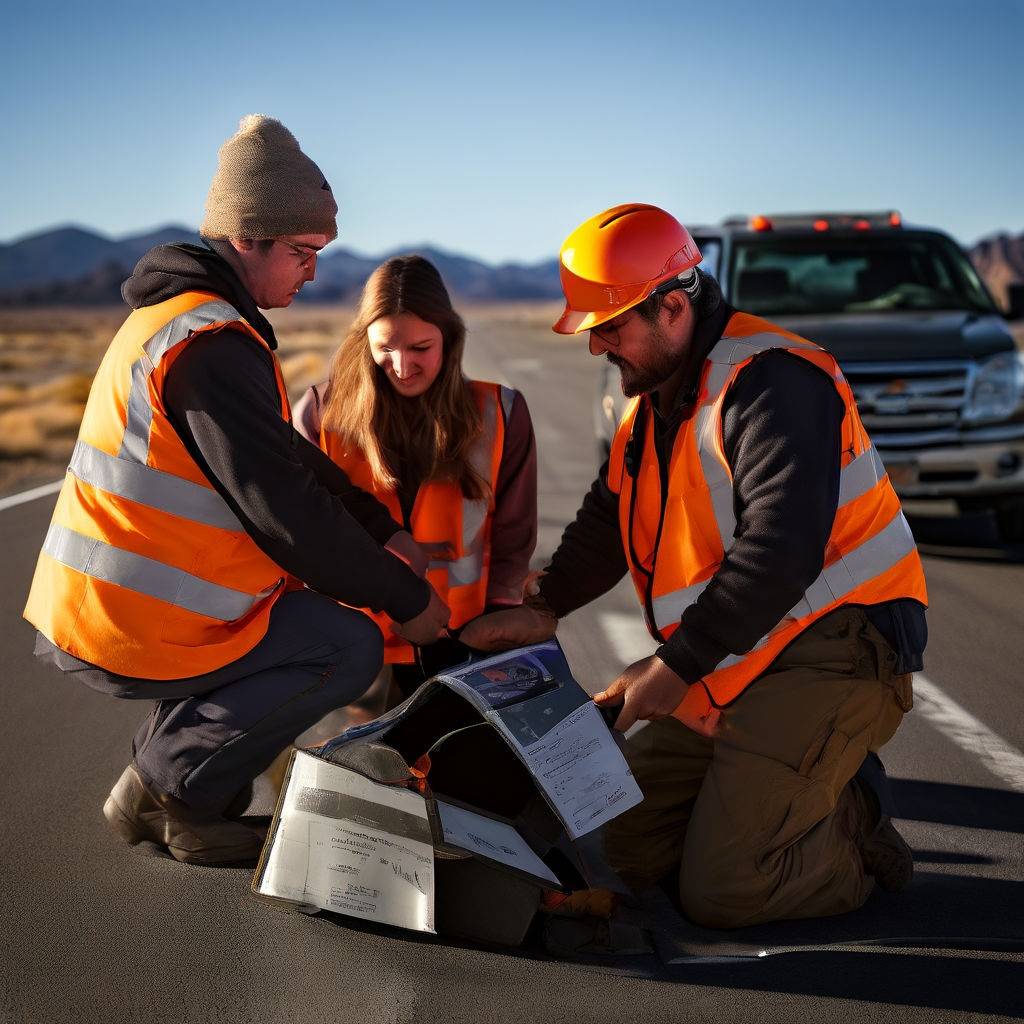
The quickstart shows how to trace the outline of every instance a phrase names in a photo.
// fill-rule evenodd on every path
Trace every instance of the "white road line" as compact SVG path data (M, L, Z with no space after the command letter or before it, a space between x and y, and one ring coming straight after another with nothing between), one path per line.
M915 714L924 718L944 736L965 751L978 759L986 770L1016 791L1024 793L1024 754L1010 744L950 697L932 679L918 673L914 678ZM601 612L598 617L603 636L616 658L625 664L629 664L652 653L654 645L638 614Z
M945 736L962 749L978 758L986 770L1018 792L1024 792L1024 755L951 698L935 683L922 674L916 674L913 683L915 703L914 713L919 714Z
M616 658L626 665L630 664L653 653L656 645L644 625L639 609L634 613L611 612L600 612L597 617L604 637Z
M534 423L534 429L537 437L547 445L554 446L560 445L564 439L564 434L557 428L546 422Z
M23 492L0 498L0 511L23 504L59 491L64 482L64 478Z

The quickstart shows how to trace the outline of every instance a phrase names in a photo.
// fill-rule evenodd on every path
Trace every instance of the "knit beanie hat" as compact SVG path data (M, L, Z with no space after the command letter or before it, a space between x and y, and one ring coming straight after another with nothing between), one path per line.
M265 239L287 235L324 234L331 240L337 236L337 205L329 185L317 165L304 154L292 133L277 120L257 114L242 117L238 132L221 146L217 168L207 198L205 216L199 234L212 239L242 238Z

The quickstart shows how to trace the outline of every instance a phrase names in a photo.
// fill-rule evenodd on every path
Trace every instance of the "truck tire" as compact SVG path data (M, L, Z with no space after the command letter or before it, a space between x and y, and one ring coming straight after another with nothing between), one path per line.
M1024 543L1024 497L1006 500L996 507L996 515L1000 536L1004 543Z

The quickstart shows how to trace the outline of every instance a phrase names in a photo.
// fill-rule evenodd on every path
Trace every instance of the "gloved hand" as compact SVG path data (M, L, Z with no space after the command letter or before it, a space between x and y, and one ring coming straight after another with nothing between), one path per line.
M682 702L689 687L668 665L654 654L626 667L620 675L603 691L594 696L595 703L600 706L615 705L621 702L623 706L614 725L615 729L625 733L636 721L658 719L670 716Z
M430 585L430 600L426 608L414 618L395 627L396 633L404 639L413 644L422 646L433 642L446 635L447 626L450 619L450 609L441 599L434 588Z
M384 547L387 551L404 562L421 578L425 577L429 562L428 555L407 531L400 530L393 535Z
M478 651L499 651L541 642L552 638L556 632L557 620L553 615L525 605L521 605L483 615L472 620L462 628L459 638L464 645Z

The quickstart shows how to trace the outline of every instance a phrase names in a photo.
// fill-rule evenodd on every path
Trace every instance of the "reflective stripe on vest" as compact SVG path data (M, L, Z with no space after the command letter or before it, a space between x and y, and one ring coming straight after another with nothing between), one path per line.
M724 550L728 550L734 539L736 525L731 477L722 468L721 463L701 446L700 450L706 478L710 475L715 482L708 481L711 499ZM841 470L838 508L842 508L868 492L886 476L886 470L877 450L872 446ZM659 630L679 619L686 607L694 603L710 582L710 578L653 599L652 604L656 625ZM893 562L909 553L915 546L909 527L901 513L898 519L902 520L901 536L905 535L908 546L904 551L899 543L891 548L894 555L899 551ZM824 570L797 607L811 606L808 596L829 570ZM887 563L858 582L863 582L887 568Z
M706 384L707 393L698 412L696 425L700 458L705 479L708 486L723 549L728 550L734 537L737 524L735 516L731 475L715 454L712 445L712 431L717 427L719 411L717 405L726 383L733 373L733 367L758 354L780 347L817 350L818 346L808 342L796 342L768 332L741 339L722 338L706 358L711 365Z
M216 323L240 321L242 315L226 301L210 301L174 317L143 345L144 356L132 364L125 430L116 458L79 439L67 471L85 483L103 491L194 522L234 532L243 532L243 527L223 497L217 491L147 465L153 416L148 379L171 346ZM52 526L43 549L68 567L213 618L231 621L243 615L275 588L253 595L212 584L166 564L80 535L61 527ZM54 554L54 546L65 555Z
M847 595L856 587L880 574L914 550L916 545L906 517L900 512L878 533L822 571L787 616L790 620L814 613ZM687 607L694 603L712 580L708 579L663 595L652 600L656 628L660 630L679 621ZM719 664L725 666L738 662L742 657L731 656Z
M85 575L118 585L201 615L227 622L240 618L273 592L280 582L257 594L249 594L218 585L153 559L110 545L57 524L51 524L42 548L53 559Z
M145 465L148 459L152 413L149 397L149 377L169 348L198 331L215 323L224 323L242 320L240 313L229 303L217 300L202 304L175 317L148 340L143 347L144 354L131 368L131 386L127 404L125 432L118 457Z
M515 390L505 385L499 385L501 401L506 425L507 425L510 417L515 395Z
M216 491L185 479L121 457L112 456L79 439L75 445L68 471L82 482L111 494L199 523L232 531L241 531L243 527L222 496Z
M816 613L851 593L855 588L879 575L912 552L916 546L909 525L901 511L883 529L821 572L786 618L792 620ZM664 595L653 602L657 626L659 630L679 621L685 609L698 598L711 580L707 580L690 587ZM715 667L720 668L739 663L746 655L729 655ZM757 642L751 650L756 650L768 640L770 634Z
M432 558L427 567L431 570L442 570L447 572L450 587L466 586L477 583L482 579L484 564L484 527L487 518L489 503L487 498L472 500L462 496L461 507L463 556L458 559ZM471 448L467 458L475 472L484 480L490 481L494 440L496 435L498 410L495 402L487 399L482 410L483 427L481 436ZM510 413L515 391L501 384L500 398L506 421ZM427 543L422 545L428 554L439 553L438 546Z

